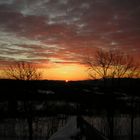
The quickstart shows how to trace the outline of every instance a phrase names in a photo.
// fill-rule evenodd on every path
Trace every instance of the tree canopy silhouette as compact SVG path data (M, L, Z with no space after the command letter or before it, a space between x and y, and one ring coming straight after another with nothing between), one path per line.
M105 79L108 78L114 78L131 77L138 77L139 72L136 70L138 70L138 66L134 61L133 57L127 54L126 54L119 50L107 50L99 49L95 54L95 56L93 57L89 57L87 60L87 64L89 69L89 73L90 77L95 78L97 78L96 77Z
M16 62L7 67L5 71L6 76L11 79L22 80L39 80L41 78L41 74L43 74L39 71L38 70L33 64L28 62L20 61L21 62Z

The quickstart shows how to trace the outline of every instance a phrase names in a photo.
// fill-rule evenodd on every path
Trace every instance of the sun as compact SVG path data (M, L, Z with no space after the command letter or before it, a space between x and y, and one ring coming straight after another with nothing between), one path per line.
M70 81L69 80L65 80L66 83Z

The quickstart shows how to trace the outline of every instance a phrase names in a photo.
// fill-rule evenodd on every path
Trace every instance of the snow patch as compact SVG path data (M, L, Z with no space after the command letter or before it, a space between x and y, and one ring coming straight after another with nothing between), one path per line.
M38 92L38 93L45 94L55 94L55 92L50 90L43 90L39 89Z
M75 137L80 131L81 130L77 128L77 118L78 117L74 116L70 118L65 126L59 130L53 135L52 136L49 140L72 140L72 137Z

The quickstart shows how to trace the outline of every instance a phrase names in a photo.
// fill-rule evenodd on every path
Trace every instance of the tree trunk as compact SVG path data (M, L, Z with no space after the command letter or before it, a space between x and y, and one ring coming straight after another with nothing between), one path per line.
M131 133L131 140L134 140L134 96L132 96L131 99L131 127L130 125L131 129L130 127L131 131L130 129Z
M108 118L109 132L109 139L112 140L114 139L114 117L113 112L108 112Z
M32 117L30 115L28 118L28 123L29 135L29 140L33 140L33 127L32 123L33 125Z

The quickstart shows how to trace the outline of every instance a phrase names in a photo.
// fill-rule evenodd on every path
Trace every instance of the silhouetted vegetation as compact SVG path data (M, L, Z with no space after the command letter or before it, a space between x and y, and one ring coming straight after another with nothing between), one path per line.
M5 72L7 78L8 77L9 79L22 80L39 80L41 77L41 72L38 71L38 70L32 63L28 62L20 61L16 61L18 62L15 62L6 68L4 72Z
M99 49L94 56L95 57L89 57L87 60L87 65L88 63L90 77L94 79L97 78L101 78L105 80L107 78L122 78L126 77L128 78L139 77L139 74L138 65L134 62L133 57L127 54L126 54L119 50L105 50Z

